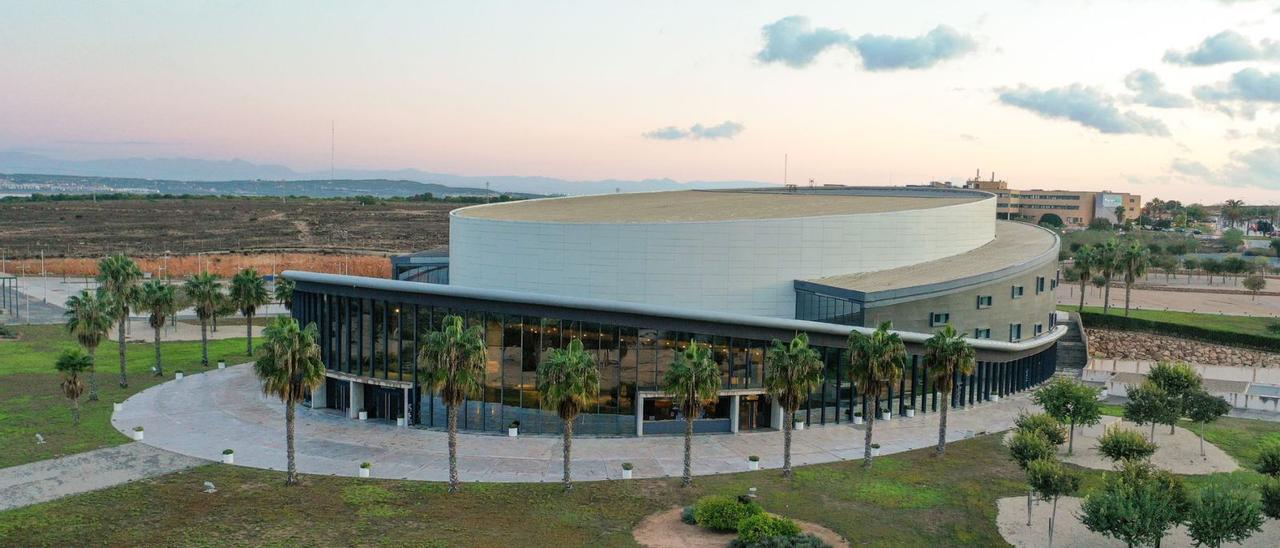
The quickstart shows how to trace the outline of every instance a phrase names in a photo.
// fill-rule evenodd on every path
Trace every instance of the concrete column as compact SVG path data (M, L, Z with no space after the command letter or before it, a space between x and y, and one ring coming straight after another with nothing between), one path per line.
M354 419L358 418L358 412L364 408L364 397L363 384L349 379L350 399L350 403L348 411L348 417Z
M740 395L732 395L730 401L730 408L731 430L732 433L739 433L739 415Z
M410 399L410 394L411 390L408 388L403 388L404 396L404 401L402 409L402 415L405 417L404 424L407 428L411 421L410 412L411 414Z
M637 391L635 402L635 404L636 436L643 436L643 428L644 416L643 412L644 408L644 397Z
M783 410L776 400L771 398L772 406L771 408L770 423L771 428L778 430L783 430Z
M317 387L312 389L311 393L312 409L322 409L327 407L327 393L326 386L327 382L321 382Z

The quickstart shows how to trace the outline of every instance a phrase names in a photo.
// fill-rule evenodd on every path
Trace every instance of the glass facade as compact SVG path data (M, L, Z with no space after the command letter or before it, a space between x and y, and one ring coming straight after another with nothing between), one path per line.
M796 288L796 319L838 324L858 326L862 325L864 318L861 305L848 299L819 293L806 289Z
M362 401L371 418L404 414L412 425L444 428L447 414L440 400L416 384L417 372L422 369L417 343L427 332L439 328L445 315L461 315L469 325L481 326L487 348L483 390L460 410L458 422L461 429L504 432L510 423L519 420L522 433L560 433L563 424L554 411L541 409L535 368L550 350L564 346L573 338L581 339L600 369L600 394L573 426L576 433L588 435L635 435L637 392L656 392L665 369L692 339L711 346L722 375L722 388L739 393L750 409L739 413L739 427L745 415L749 428L767 427L768 398L762 394L765 349L770 340L667 329L678 323L649 318L616 318L613 322L592 321L598 310L563 310L547 315L507 314L433 301L433 295L369 291L369 296L330 293L301 286L295 292L293 313L302 323L317 323L324 364L331 370L374 380L412 382L409 410L394 400L404 389L367 390ZM824 386L812 394L796 418L815 424L848 422L855 411L870 412L871 408L901 414L911 405L919 412L937 411L938 395L925 383L927 373L918 355L914 354L901 382L885 389L870 403L859 396L850 379L844 346L818 346L826 367ZM1028 388L1048 378L1054 371L1052 344L1033 356L1007 362L981 362L975 375L958 380L951 404L958 407ZM353 401L345 382L330 382L326 406L344 409ZM645 398L644 419L658 421L671 418L672 411L663 407L662 398ZM729 418L727 398L700 413L709 421ZM720 333L744 331L736 326L717 326Z

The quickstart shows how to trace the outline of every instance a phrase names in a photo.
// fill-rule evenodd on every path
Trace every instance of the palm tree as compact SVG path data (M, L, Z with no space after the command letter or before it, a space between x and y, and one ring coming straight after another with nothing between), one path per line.
M78 426L80 417L79 399L83 393L85 388L81 375L85 372L91 370L93 366L92 357L79 348L66 350L58 357L54 367L63 375L61 387L63 395L72 402L73 424Z
M1086 245L1077 250L1074 256L1074 269L1079 278L1081 290L1078 312L1083 312L1087 287L1093 277L1096 273L1097 257L1095 250L1090 246Z
M270 297L266 288L265 282L255 269L247 268L233 276L229 290L229 303L239 310L246 318L247 346L247 354L253 354L252 339L253 318L258 307L264 306L270 302Z
M129 307L136 302L138 284L143 277L143 273L135 262L122 254L118 254L102 258L98 264L99 273L97 279L101 287L111 298L116 307L115 318L117 322L118 349L120 372L119 387L127 388L125 331L129 313Z
M154 331L154 345L155 359L154 376L163 376L161 353L161 332L168 319L175 315L178 307L177 302L176 292L173 286L164 281L152 279L142 285L138 296L138 305L140 309L149 312L149 323Z
M200 321L201 329L202 367L208 367L208 344L207 333L209 320L214 317L226 298L220 287L218 275L205 272L194 275L184 283L183 289L194 308Z
M864 443L864 467L870 467L872 463L872 441L874 424L879 407L879 395L884 386L890 386L901 378L907 358L905 346L898 334L890 331L891 322L884 322L869 336L857 330L851 331L848 342L849 355L851 363L850 373L856 388L864 399L873 398L875 403L868 417Z
M783 422L784 436L784 452L783 477L790 477L792 473L791 466L791 451L794 416L810 393L820 388L823 381L823 363L818 352L809 346L808 334L798 333L787 345L775 338L766 356L767 367L764 379L764 385L773 400L778 402L784 412L786 418Z
M255 374L262 380L262 389L264 394L278 397L286 407L287 485L297 484L294 441L295 421L295 407L307 394L325 381L325 368L320 358L320 349L317 343L317 326L313 323L302 329L293 317L283 316L274 319L263 332L265 342L261 345L260 354L254 365Z
M1221 211L1223 219L1227 221L1232 228L1244 217L1244 204L1243 200L1235 199L1229 199L1224 201Z
M1104 280L1104 314L1109 313L1110 302L1109 297L1111 282L1119 269L1121 252L1117 241L1113 237L1095 249L1095 268Z
M65 303L66 328L87 351L91 362L89 370L89 401L96 401L98 397L96 378L96 368L93 364L97 347L107 336L114 321L115 306L110 302L110 297L100 292L82 290L79 294L70 296Z
M547 409L555 409L564 422L563 441L563 480L565 492L571 490L571 450L574 421L583 409L588 407L598 395L600 382L598 369L590 352L586 351L580 339L573 337L566 349L551 349L537 368L537 388L541 395L542 406Z
M692 445L693 423L703 405L718 398L721 382L719 367L713 359L711 348L707 345L692 340L687 348L676 354L674 362L669 366L662 379L663 391L672 396L673 404L683 411L685 421L684 460L682 486L692 487Z
M296 285L294 281L277 276L274 283L274 296L277 301L288 310L292 311L293 293Z
M941 456L945 451L947 421L950 404L950 395L954 388L954 382L957 376L965 376L973 374L976 366L974 349L956 331L952 325L947 324L924 343L924 361L933 385L939 392L944 403L941 409L938 442L936 453Z
M1151 261L1149 250L1138 241L1134 241L1122 249L1119 255L1119 268L1123 271L1125 284L1125 316L1129 316L1130 304L1130 298L1132 286L1138 278L1144 276Z
M481 327L477 325L466 327L461 316L449 315L443 318L440 330L428 333L425 344L420 353L420 361L425 362L426 367L418 371L424 384L429 391L438 391L446 409L448 429L449 467L449 493L455 493L460 490L457 470L457 419L458 409L469 398L479 394L482 389L486 348Z

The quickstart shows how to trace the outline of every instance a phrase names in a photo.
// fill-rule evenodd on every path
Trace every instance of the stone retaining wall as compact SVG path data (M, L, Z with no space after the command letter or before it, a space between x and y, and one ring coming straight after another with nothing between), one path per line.
M1280 367L1280 354L1270 353L1141 332L1086 328L1090 357L1125 359L1140 359L1166 361L1182 361L1210 365Z

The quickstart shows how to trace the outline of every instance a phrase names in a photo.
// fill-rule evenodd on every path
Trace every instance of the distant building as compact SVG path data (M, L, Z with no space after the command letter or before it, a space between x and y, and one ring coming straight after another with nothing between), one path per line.
M966 182L963 188L987 191L997 195L997 219L1022 220L1038 223L1050 216L1055 216L1066 226L1087 226L1094 218L1104 218L1114 223L1118 221L1116 210L1118 206L1124 205L1126 220L1137 220L1141 211L1141 196L1127 193L1035 189L1029 190L1010 190L1006 181L996 180L993 173L990 180L981 180L976 177Z

